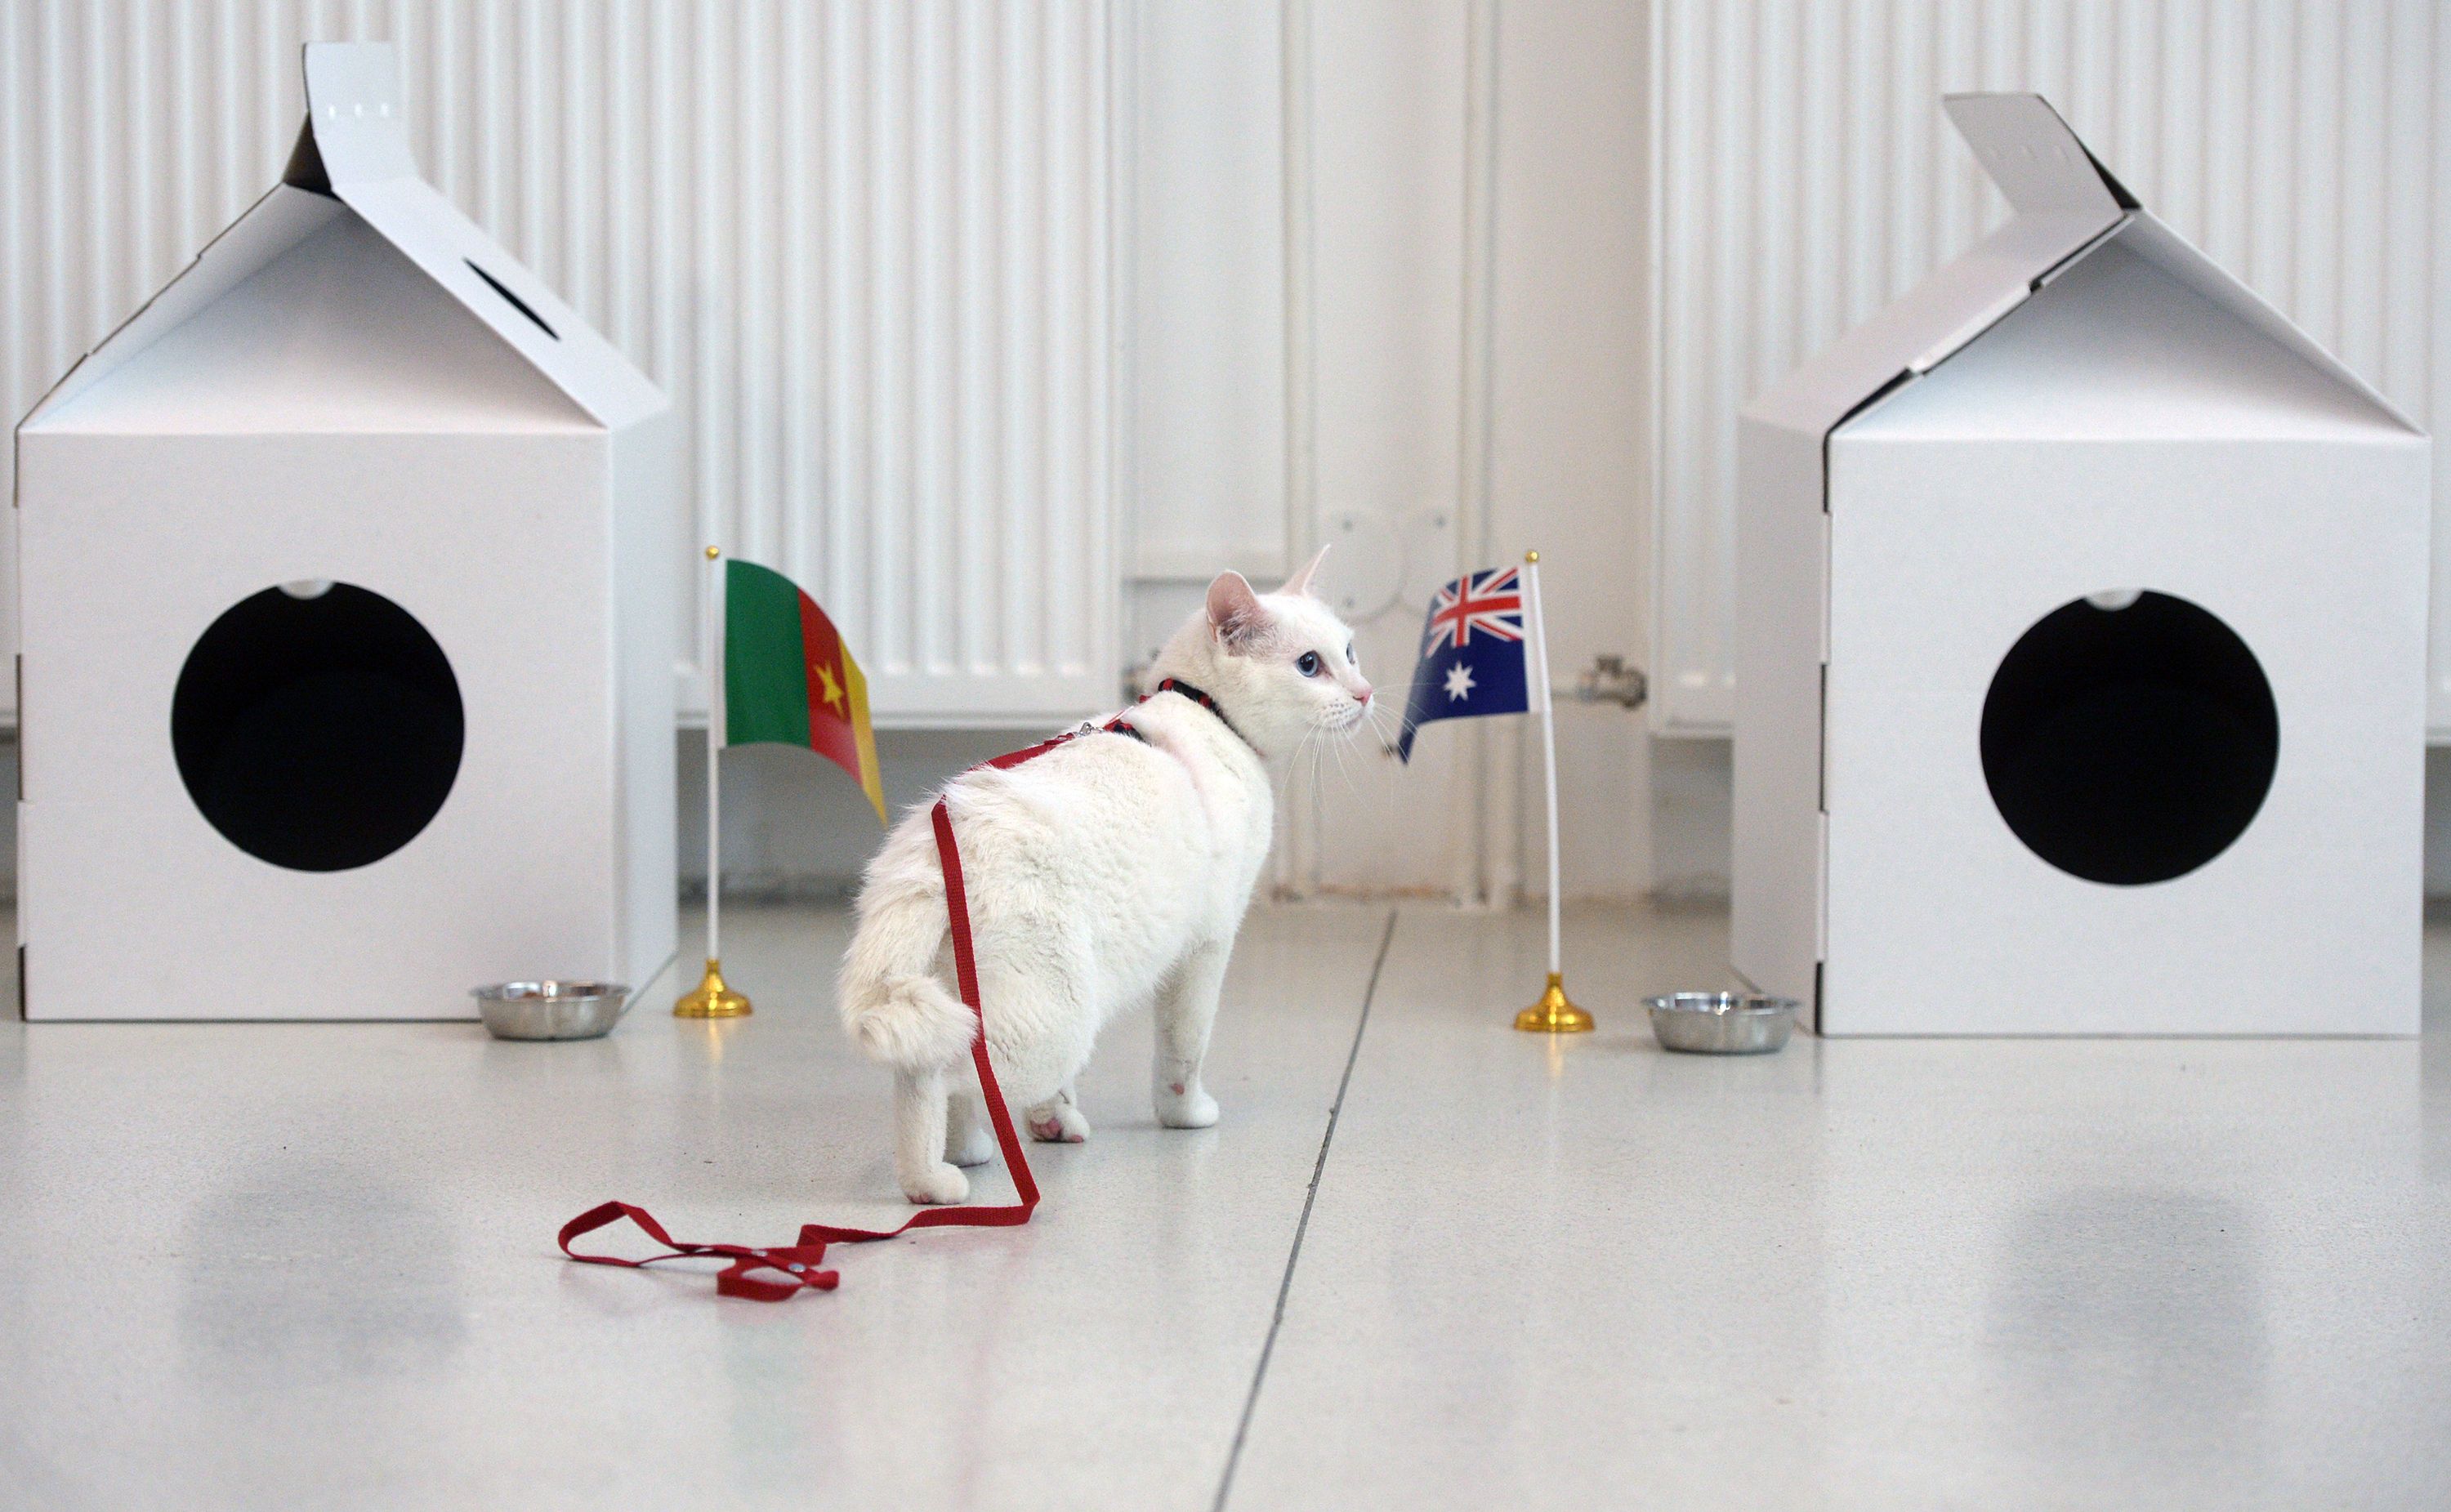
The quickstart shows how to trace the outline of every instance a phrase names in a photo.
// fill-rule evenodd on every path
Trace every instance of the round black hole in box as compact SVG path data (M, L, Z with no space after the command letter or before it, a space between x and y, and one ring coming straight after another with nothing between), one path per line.
M2077 876L2105 884L2140 885L2175 879L2211 861L2246 831L2268 792L2278 756L2278 717L2269 685L2252 651L2222 619L2186 599L2147 590L2070 600L2035 623L2012 647L1993 677L1985 703L1980 740L1985 777L2001 815L2021 840L2046 861Z
M211 624L190 651L176 686L170 722L174 752L184 784L205 816L223 836L261 860L301 871L332 872L365 866L394 853L422 832L441 809L455 781L463 751L463 710L456 678L441 647L414 618L389 599L352 584L313 582L266 589L235 604Z

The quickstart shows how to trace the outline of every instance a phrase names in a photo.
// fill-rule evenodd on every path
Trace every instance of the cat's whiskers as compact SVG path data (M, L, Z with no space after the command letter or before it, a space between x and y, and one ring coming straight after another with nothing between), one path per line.
M1360 788L1353 778L1343 756L1345 741L1340 740L1331 746L1340 776L1350 795L1360 796ZM1344 733L1349 733L1351 727L1347 726Z
M1341 778L1350 794L1360 796L1361 790L1344 759L1343 748L1360 729L1372 723L1375 714L1374 705L1367 703L1323 706L1310 719L1304 743L1314 747L1314 781L1322 780L1320 776L1328 755L1332 753ZM1331 741L1321 737L1329 735L1338 736L1339 739Z
M1314 743L1320 732L1315 722L1304 729L1288 761L1288 772L1297 776L1301 776L1303 756L1307 752L1312 752L1315 756ZM1316 766L1314 762L1313 780L1316 781Z
M1364 707L1364 717L1362 722L1376 739L1382 755L1394 755L1396 750L1395 736L1382 721L1385 708L1383 700L1375 700Z

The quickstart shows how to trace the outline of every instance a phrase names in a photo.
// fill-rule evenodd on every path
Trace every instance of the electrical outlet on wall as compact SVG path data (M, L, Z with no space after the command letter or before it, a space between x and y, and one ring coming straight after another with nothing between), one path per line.
M1459 575L1456 511L1450 503L1435 503L1419 508L1403 518L1401 524L1405 567L1400 592L1400 601L1417 613L1425 614L1436 592Z
M1406 553L1402 537L1383 514L1366 509L1345 509L1329 514L1322 522L1321 544L1332 547L1329 568L1323 575L1329 603L1348 623L1358 625L1373 620L1399 604L1405 576Z
M1324 578L1330 603L1347 622L1358 625L1373 622L1402 608L1413 614L1424 613L1437 590L1457 576L1455 512L1450 504L1436 503L1393 515L1364 506L1334 510L1322 517L1320 542L1334 548Z

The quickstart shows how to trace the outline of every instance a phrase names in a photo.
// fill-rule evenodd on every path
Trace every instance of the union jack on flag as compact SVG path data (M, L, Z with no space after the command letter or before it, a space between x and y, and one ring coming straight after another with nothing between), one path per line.
M1422 659L1417 665L1398 746L1400 756L1407 760L1418 726L1440 719L1528 712L1524 604L1519 567L1511 566L1469 574L1440 589L1431 606L1425 627Z
M1523 606L1518 567L1511 566L1462 578L1440 589L1430 611L1423 655L1434 654L1442 640L1458 650L1467 644L1474 631L1482 631L1504 640L1523 639Z

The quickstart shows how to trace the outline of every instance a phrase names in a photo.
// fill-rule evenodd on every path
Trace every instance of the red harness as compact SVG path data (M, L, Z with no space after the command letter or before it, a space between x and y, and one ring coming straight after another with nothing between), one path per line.
M765 1302L785 1301L802 1289L832 1290L838 1285L838 1272L819 1267L829 1244L886 1240L914 1229L943 1227L1013 1227L1027 1223L1041 1198L990 1060L959 852L945 798L937 798L931 815L945 893L958 992L977 1021L971 1054L1000 1150L1020 1200L1014 1205L925 1208L894 1229L875 1230L819 1224L803 1225L795 1244L770 1247L676 1242L654 1217L639 1207L617 1201L600 1205L565 1223L559 1234L559 1247L573 1261L635 1268L683 1258L718 1258L732 1262L716 1274L717 1294ZM667 1251L639 1260L577 1251L572 1241L626 1218ZM1118 733L1145 739L1119 715L1103 726L1083 728L984 763L989 769L1009 770L1088 733ZM1208 697L1167 680L1160 690L1182 692L1225 718Z

